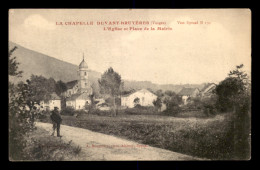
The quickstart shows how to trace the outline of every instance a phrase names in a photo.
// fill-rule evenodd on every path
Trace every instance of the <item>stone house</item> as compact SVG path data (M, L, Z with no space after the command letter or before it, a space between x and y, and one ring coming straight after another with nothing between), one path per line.
M61 99L56 93L52 93L51 95L51 99L48 101L40 101L40 108L44 110L50 109L48 110L54 110L54 107L58 107L60 111L61 107Z
M142 106L154 106L153 103L153 101L157 99L157 96L153 93L146 89L143 89L136 91L126 95L122 95L121 98L121 106L126 106L124 107L132 108L134 107L136 103L134 102L138 97L139 101L138 105L139 103Z
M177 94L182 97L183 104L186 105L189 101L191 99L199 96L200 92L198 88L184 88Z

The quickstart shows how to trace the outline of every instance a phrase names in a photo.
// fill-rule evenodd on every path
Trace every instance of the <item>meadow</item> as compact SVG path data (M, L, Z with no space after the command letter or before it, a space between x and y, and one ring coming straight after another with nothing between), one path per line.
M93 131L115 136L134 141L144 144L169 150L202 158L217 160L221 159L222 160L232 159L233 139L233 132L231 118L229 113L213 116L215 117L202 117L203 114L190 112L192 113L183 113L176 117L161 115L119 115L115 117L86 114L78 117L70 116L62 116L63 120L62 124L88 129ZM194 114L194 117L190 116Z

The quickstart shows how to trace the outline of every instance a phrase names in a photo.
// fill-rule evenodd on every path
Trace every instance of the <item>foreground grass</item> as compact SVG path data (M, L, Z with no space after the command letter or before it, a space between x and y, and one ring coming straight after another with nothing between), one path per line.
M155 115L120 115L116 117L103 116L89 115L85 115L79 118L71 116L63 116L63 124L83 128L110 135L118 136L129 140L133 140L144 144L186 154L203 158L222 160L228 159L232 159L232 151L233 143L232 138L233 132L229 115L218 115L212 118L179 118L167 116Z
M26 137L27 142L24 151L24 161L28 160L29 161L65 161L76 160L80 160L84 154L82 152L80 147L75 145L71 141L67 143L61 140L60 138L52 136L45 130L40 128L37 128L37 129L29 133Z

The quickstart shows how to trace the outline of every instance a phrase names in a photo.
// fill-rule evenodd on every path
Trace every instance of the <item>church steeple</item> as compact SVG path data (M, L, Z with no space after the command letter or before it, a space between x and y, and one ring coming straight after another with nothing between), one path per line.
M88 68L87 64L84 60L84 52L83 55L83 59L79 66L79 69L87 69Z

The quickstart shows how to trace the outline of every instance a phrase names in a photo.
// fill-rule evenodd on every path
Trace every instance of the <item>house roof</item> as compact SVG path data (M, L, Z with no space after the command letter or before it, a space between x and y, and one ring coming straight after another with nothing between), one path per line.
M78 80L74 80L66 83L67 89L72 89L78 82Z
M132 91L126 94L120 96L125 97L126 97L136 92L135 90Z
M125 95L122 95L122 97L127 97L137 92L148 92L154 94L155 95L157 95L147 89L139 89L141 90L137 90Z
M56 93L52 93L51 96L51 100L60 100L61 99Z
M192 95L195 90L199 90L196 88L184 88L177 94L183 96L187 96Z
M83 100L89 99L89 94L87 93L77 93L70 96L70 97L65 100L70 101L78 99L85 99Z
M202 93L204 93L210 90L211 90L211 89L216 87L216 84L212 83L209 83L205 85L201 90Z

